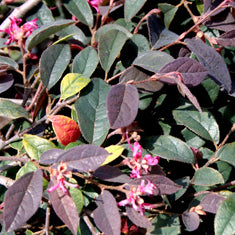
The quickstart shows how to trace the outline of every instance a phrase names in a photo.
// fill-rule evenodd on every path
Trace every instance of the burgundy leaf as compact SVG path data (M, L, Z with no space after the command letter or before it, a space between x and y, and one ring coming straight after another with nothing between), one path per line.
M208 75L218 83L224 86L224 87L227 91L229 93L231 89L231 80L229 72L223 58L212 48L201 40L199 39L186 39L185 41L190 50L195 54L202 65L208 69L209 73Z
M190 58L179 58L167 64L162 68L160 69L159 73L161 74L165 74L176 71L180 73L182 77L182 79L185 85L190 87L199 85L204 79L208 73L208 70L195 60ZM176 84L176 81L172 79L165 77L160 80L162 81L171 84Z
M206 13L208 13L214 9L221 3L224 1L222 0L206 0L202 1L204 2L204 13L208 12ZM214 15L215 15L224 10L224 8L223 8L221 9L220 9L213 14Z
M94 176L103 180L106 181L121 183L125 183L129 182L130 178L125 174L122 173L118 168L107 165L103 166L102 166L97 169L96 170L93 174Z
M235 30L234 30L227 32L223 34L219 37L215 39L219 45L221 45L227 47L227 46L231 47L235 47Z
M65 150L61 149L49 149L51 150L46 151L41 155L40 159L40 163L43 164L51 164L55 163L56 159L64 153L65 153Z
M141 81L146 80L151 77L150 76L150 75L134 66L130 66L129 68L125 70L125 71L120 77L119 82L122 83L126 83L133 80L134 81ZM155 92L159 91L163 86L163 83L159 82L151 81L147 82L137 84L133 84L133 86L134 86L140 90L140 91Z
M10 66L6 64L0 63L0 76L5 75L6 75L8 68L10 68Z
M115 129L125 127L131 124L135 119L138 111L139 103L139 97L137 89L133 85L127 84L119 84L114 86L110 89L110 90L107 97L107 112L110 125L112 129Z
M184 224L188 230L189 231L193 231L197 229L199 227L200 221L199 215L195 212L184 212L182 215L182 219Z
M212 193L214 194L208 194L202 198L201 202L200 203L200 204L205 211L216 214L217 211L221 203L225 198L223 196L216 194Z
M99 229L105 234L110 235L119 235L121 230L121 220L118 207L115 199L111 193L105 190L103 192L96 200L98 207L94 210L93 215L94 213L94 220Z
M57 215L64 223L70 230L73 234L77 234L78 220L79 220L76 206L71 196L66 194L59 188L57 188L49 193L49 198L53 207L54 210ZM55 177L51 177L51 180L48 187L50 188L58 183Z
M142 215L135 210L130 206L126 206L125 209L126 207L126 212L129 219L136 225L143 228L147 228L151 227L151 223L148 219L148 218Z
M7 90L13 85L14 81L12 74L4 74L6 75L1 75L0 80L0 93L1 93Z
M58 164L61 162L67 163L69 169L72 169L77 170L81 172L89 171L93 171L97 169L105 160L109 154L104 148L96 146L85 144L86 145L82 145L74 147L68 150L57 158L56 163L56 164L52 167L57 168Z
M42 197L43 183L42 171L39 168L37 171L28 173L24 175L20 178L10 187L8 189L5 195L4 202L4 215L5 229L8 233L8 231L13 231L17 229L27 222L27 220L31 218L37 210L40 204L41 198Z

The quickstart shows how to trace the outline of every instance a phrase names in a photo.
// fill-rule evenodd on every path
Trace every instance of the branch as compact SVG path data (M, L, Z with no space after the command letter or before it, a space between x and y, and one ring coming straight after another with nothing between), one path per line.
M10 178L0 175L0 185L2 185L6 187L7 188L14 184L15 181Z

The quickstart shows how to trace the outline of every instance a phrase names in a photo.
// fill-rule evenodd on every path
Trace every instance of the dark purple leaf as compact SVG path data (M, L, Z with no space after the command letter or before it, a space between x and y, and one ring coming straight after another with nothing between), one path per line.
M138 111L139 103L139 97L137 89L133 85L127 84L119 84L114 86L110 89L110 90L107 97L107 112L110 125L111 128L114 129L125 127L131 124L135 119Z
M57 215L71 231L73 234L77 234L78 220L79 220L76 206L71 196L66 194L59 188L56 189L49 193L49 198L50 200L54 210ZM55 177L51 177L51 180L48 187L49 188L57 184L58 183Z
M216 214L217 211L221 203L225 198L223 196L216 194L212 193L214 194L208 194L202 198L201 202L200 203L200 204L205 211Z
M8 68L10 68L10 66L8 64L0 63L0 76L5 75L6 75Z
M1 93L7 90L13 85L14 81L12 74L7 74L5 75L1 75L0 78L0 93Z
M51 149L47 151L46 151L41 155L40 160L40 164L50 164L48 165L55 163L57 158L66 152L64 151L66 150L60 149Z
M17 229L27 222L27 220L31 218L37 210L40 204L41 198L42 197L43 183L42 171L40 169L34 172L27 173L20 178L10 187L8 189L5 195L4 202L4 213L5 231L13 231Z
M94 213L94 220L99 229L105 234L110 235L119 235L121 230L121 220L118 207L117 208L117 203L115 199L111 193L105 190L103 192L96 200L98 207L94 210L93 215Z
M229 93L231 89L231 80L229 72L223 58L212 48L201 40L197 39L193 38L195 39L186 39L185 41L190 50L195 54L202 65L208 69L209 73L208 75L214 80L218 83L224 86L224 87L227 91Z
M149 35L151 46L155 49L157 49L161 47L169 44L177 40L179 36L171 31L167 29L166 29L161 20L160 17L154 14L153 14L149 16L147 20L148 26Z
M57 168L58 164L62 162L67 163L69 169L72 169L77 170L81 172L89 171L93 171L97 169L105 160L109 154L105 149L100 147L86 144L74 147L68 150L60 156L57 158L56 163L53 167Z
M214 9L221 3L224 1L222 0L206 0L202 1L204 2L204 13L208 12L206 13L208 13ZM220 9L213 14L213 15L217 14L225 9L223 8L221 9Z
M194 231L198 228L200 223L200 219L198 214L194 212L184 212L182 215L182 219L184 224L188 230L189 231Z
M190 87L199 85L204 79L208 73L208 70L195 60L190 58L179 58L169 63L159 70L159 74L165 74L176 71L180 73L182 77L182 79L185 85ZM176 84L175 80L166 77L163 78L160 80L170 84Z
M219 45L221 45L227 47L227 46L230 47L235 47L235 30L234 30L227 32L223 34L219 37L215 39Z
M146 185L148 183L147 179L148 180L152 183L155 184L156 188L154 191L154 195L167 195L172 194L178 191L182 188L182 186L175 183L173 181L166 177L162 175L158 175L150 174L152 175L141 176L143 177L136 179L138 178L129 181L129 187L131 187L133 185L138 186L136 185L140 185L141 181L144 180Z
M93 174L94 176L103 180L106 181L121 183L125 183L129 182L130 178L125 174L122 173L118 168L107 165L103 166L102 166L97 169L96 170Z
M126 206L125 209L126 207L126 212L129 219L136 225L143 228L147 228L151 227L151 223L148 219L148 218L142 215L135 210L130 206Z
M150 78L150 75L134 66L132 66L125 70L125 72L120 76L119 81L120 83L124 84L128 82L128 81L132 81L132 80L136 82L139 81L148 80L146 79ZM159 82L151 81L147 82L137 84L133 84L133 86L134 86L140 90L140 91L155 92L159 91L163 86L163 83Z

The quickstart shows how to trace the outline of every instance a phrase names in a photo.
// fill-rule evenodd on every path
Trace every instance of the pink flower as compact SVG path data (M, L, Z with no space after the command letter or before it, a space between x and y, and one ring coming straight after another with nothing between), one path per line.
M94 8L95 8L98 14L100 12L99 9L100 2L101 4L103 0L87 0L90 5Z
M9 44L8 45L13 42L16 42L17 44L21 44L24 40L26 38L31 34L34 29L38 28L38 26L36 23L37 19L27 22L20 27L19 28L20 23L21 25L22 19L18 19L16 17L10 18L11 22L9 28L8 28L4 30L0 30L1 31L6 33L10 36L5 44Z

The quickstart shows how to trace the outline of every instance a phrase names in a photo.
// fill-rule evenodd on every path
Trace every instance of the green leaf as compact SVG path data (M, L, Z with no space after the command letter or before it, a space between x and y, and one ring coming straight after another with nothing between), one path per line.
M79 53L76 56L73 61L73 65L72 70L74 73L79 73L84 75L85 76L90 77L96 68L99 62L98 54L94 48L89 46L90 47L87 47Z
M215 235L223 235L234 234L235 228L235 194L233 193L226 199L221 203L217 211L214 222Z
M40 159L41 154L50 149L56 148L56 145L52 142L48 140L34 135L26 134L23 137L23 143L24 147L30 158L38 160Z
M150 49L150 45L148 39L143 35L139 34L135 34L131 39L131 40L138 48L138 54L142 52L149 51Z
M61 84L61 99L65 99L76 94L82 90L83 88L87 86L87 85L90 81L91 80L87 77L77 73L69 73L62 79Z
M74 21L70 20L58 20L56 21L42 25L41 27L33 31L31 35L27 38L25 45L25 48L27 48L27 50L30 50L38 44L42 42L43 40L47 39L50 35L54 34L70 25L74 23Z
M179 107L177 109L173 111L173 115L176 121L185 126L198 135L207 140L217 143L219 142L219 136L220 134L218 125L216 121L212 115L207 111L199 112L192 106L190 105L187 105Z
M15 119L23 117L27 118L28 116L28 114L26 110L21 106L10 101L6 99L0 98L0 116L3 116L8 118L9 119Z
M224 183L224 180L222 175L216 170L212 168L208 167L204 167L199 169L195 172L193 180L193 184L199 185L202 186L210 186L218 184L220 184Z
M16 176L16 180L18 180L20 177L29 172L36 171L37 169L37 167L31 162L27 162L24 166L20 168L21 169L17 172Z
M167 3L160 3L159 2L158 7L162 12L164 15L164 23L166 27L166 28L170 28L169 27L178 9L178 7Z
M188 163L194 163L195 161L193 153L189 146L181 140L172 136L168 135L164 135L160 136L151 136L144 139L143 140L143 147L147 149L149 151L154 155L160 156L162 158L169 160L173 160Z
M73 15L84 24L88 26L93 27L93 15L90 7L87 1L88 0L78 0L80 1L74 0L63 0L62 2L69 12Z
M81 97L76 101L75 105L77 112L81 131L83 136L89 143L100 146L106 138L109 128L109 123L106 111L106 100L108 92L110 88L103 80L99 79L93 79L90 83L81 93Z
M219 94L220 88L221 87L217 84L211 79L204 79L201 84L206 91L206 92L210 99L213 104L217 98Z
M56 84L63 74L69 63L71 58L70 46L67 44L57 44L51 46L44 51L41 56L39 64L39 70L41 75L41 79L43 83L48 89L49 90Z
M205 141L200 137L193 132L187 128L184 128L181 132L187 144L192 147L197 148L202 147L205 143Z
M227 144L223 146L222 146L216 154L216 158L220 158L219 159L228 163L234 166L235 168L235 142Z
M111 30L101 35L99 38L98 48L98 52L102 68L107 72L109 72L110 69L114 62L116 58L120 52L123 46L128 38L123 32L113 29L115 30Z
M122 153L124 149L124 148L125 147L116 145L113 145L109 146L105 148L111 155L110 154L102 164L103 165L105 165L113 161L119 157Z
M15 61L8 57L2 56L0 56L0 62L1 64L5 64L9 66L14 69L18 69L18 63L15 62Z
M139 1L133 0L126 0L124 4L124 14L126 21L130 21L143 6L145 4L146 0L137 0Z

